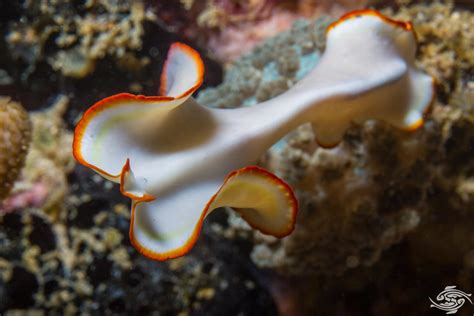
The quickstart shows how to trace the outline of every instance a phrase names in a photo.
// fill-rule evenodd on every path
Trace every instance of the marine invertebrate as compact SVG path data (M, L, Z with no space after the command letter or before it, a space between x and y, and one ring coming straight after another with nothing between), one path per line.
M97 103L88 110L76 127L73 148L76 159L108 179L120 183L121 192L133 200L130 235L133 244L143 254L155 259L163 260L183 255L194 245L205 217L214 209L225 206L234 208L252 226L265 233L280 237L286 236L293 231L297 209L296 199L288 185L267 171L250 165L274 143L293 129L306 122L311 122L319 143L330 147L339 142L352 121L360 122L369 119L380 119L400 128L411 130L419 127L423 121L422 115L432 100L434 92L432 78L414 69L416 41L411 24L392 20L375 11L367 10L352 12L329 26L325 53L316 67L289 91L257 106L230 110L212 109L201 106L190 96L202 82L203 68L202 62L196 52L183 44L174 44L170 50L162 75L161 96L150 97L121 94L107 98Z
M252 256L258 266L278 270L281 274L302 276L315 275L346 275L387 263L387 257L398 251L399 247L418 238L424 239L424 244L420 248L425 255L427 247L432 249L431 261L442 251L439 243L434 243L436 232L426 237L425 226L431 222L444 227L446 236L451 235L452 224L457 227L470 225L465 212L472 207L472 157L469 143L472 133L472 90L474 86L472 80L473 59L468 57L474 50L471 32L464 31L474 27L474 14L451 5L436 2L401 7L398 12L386 9L385 13L398 19L412 21L418 37L417 65L436 79L438 96L425 125L414 133L401 132L384 124L369 122L353 125L346 134L343 142L334 149L319 148L310 126L301 126L261 158L258 164L277 174L293 187L298 198L300 209L295 232L283 240L265 237L253 230L231 213L229 229L224 230L226 236L246 236L255 244ZM287 47L298 51L299 74L315 66L307 63L308 59L318 61L319 49L311 48L305 53L299 43L306 39L306 34L295 30L301 25L313 33L314 26L321 23L319 19L314 22L297 23L289 34L282 34L265 42L251 53L239 59L227 72L224 83L214 88L201 91L197 101L217 107L246 105L256 101L258 92L267 85L271 88L266 96L287 91L296 81L294 75L271 71L278 62L278 56L270 52L280 52L280 47ZM253 76L246 80L255 88L250 91L240 84L249 72ZM445 217L455 213L459 216L445 223ZM438 262L456 261L440 256ZM246 96L237 103L231 101L242 95ZM320 45L326 40L322 37L316 37ZM458 252L468 254L467 246ZM392 259L399 263L406 264L402 259ZM457 246L450 242L446 249ZM262 79L269 73L273 73L270 78ZM457 257L457 264L464 259Z
M153 13L146 9L143 1L112 1L108 0L90 1L74 5L67 2L44 0L22 4L21 19L10 23L6 41L13 56L28 63L28 67L23 74L25 80L41 60L49 63L53 69L69 77L82 78L94 72L97 61L109 56L116 61L117 65L127 68L139 68L145 66L150 60L146 58L138 56L137 51L141 49L145 21L154 19Z
M31 123L27 113L20 104L12 101L7 97L0 97L0 201L7 196L10 191L24 164L31 137Z

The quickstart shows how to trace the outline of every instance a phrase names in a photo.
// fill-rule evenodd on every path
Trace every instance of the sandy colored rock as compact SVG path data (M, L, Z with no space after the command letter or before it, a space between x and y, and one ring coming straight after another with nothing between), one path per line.
M31 138L31 123L27 113L20 104L10 100L8 97L0 97L0 200L6 197L10 191L24 164L29 145Z

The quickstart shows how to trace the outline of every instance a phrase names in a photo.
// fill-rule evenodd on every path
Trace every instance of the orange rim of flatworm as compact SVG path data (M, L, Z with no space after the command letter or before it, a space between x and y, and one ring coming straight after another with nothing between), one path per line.
M277 185L282 186L282 188L288 192L288 199L291 206L291 223L288 229L280 234L278 234L267 232L249 223L250 226L266 234L281 238L287 236L294 230L296 223L296 219L298 212L298 203L293 191L288 184L273 174L265 169L257 166L250 166L230 172L226 177L223 183L219 189L210 199L205 206L197 223L191 235L183 246L168 252L160 253L155 252L141 245L138 240L134 238L134 224L136 207L141 201L132 204L130 227L129 236L132 245L143 255L151 259L156 260L163 261L176 258L187 254L193 247L197 241L205 218L209 211L210 206L222 189L231 178L243 172L256 172L262 174Z
M436 81L434 77L431 77L432 81L432 93L430 101L428 105L424 110L422 114L422 118L421 118L417 121L411 125L404 129L404 130L409 132L413 132L417 130L424 125L424 123L426 119L431 112L435 102L436 98L437 85Z
M430 101L428 105L424 110L422 114L422 118L421 118L413 124L402 129L403 130L407 132L414 132L416 131L423 126L426 119L429 114L433 108L436 97L437 84L435 78L431 77L432 81L432 93ZM333 144L327 144L321 143L316 137L316 142L318 146L324 149L331 149L337 146L340 142Z
M147 194L146 193L141 196L138 196L126 191L124 188L125 183L125 179L124 178L126 175L130 170L130 159L127 158L126 162L122 169L120 176L120 190L121 194L135 201L144 202L148 202L152 201L156 199L154 196Z
M316 138L315 137L316 144L320 147L324 149L332 149L339 145L341 143L339 142L335 143L327 144L321 142Z
M364 9L352 11L343 15L336 21L332 23L327 27L326 32L327 33L333 29L340 24L350 19L357 18L363 16L373 16L377 17L386 22L396 27L402 28L407 31L411 31L415 35L414 29L412 23L410 22L401 21L390 18L384 15L378 11L370 9Z
M432 93L430 101L428 105L424 110L420 119L411 125L404 128L402 130L409 132L414 132L416 131L423 126L425 121L427 117L431 112L435 102L436 98L437 83L434 77L431 77L432 81ZM324 149L331 149L337 146L340 142L333 144L325 144L319 141L318 140L316 136L315 140L319 147L323 148Z
M257 227L250 223L251 222L246 221L252 228L261 232L267 235L271 235L278 238L282 238L287 236L292 233L295 227L299 207L298 206L298 202L293 190L287 183L272 173L265 169L257 166L251 166L234 171L227 176L226 182L232 177L239 174L243 172L247 173L250 172L259 173L267 177L269 181L273 182L277 186L281 186L288 194L288 200L290 205L291 211L291 223L287 230L280 233L273 233L265 230L261 228ZM246 218L243 213L240 213L242 217ZM219 190L216 195L221 191ZM224 187L222 185L221 189Z
M103 99L92 106L86 111L74 130L73 149L73 156L81 164L109 177L116 179L120 178L121 174L113 175L94 165L87 162L83 157L81 149L81 143L87 127L94 118L103 111L113 107L123 105L130 101L147 102L160 102L173 101L175 98L163 96L151 96L135 95L127 93L121 93Z
M351 19L363 16L374 16L379 18L385 22L390 24L396 27L401 28L412 33L417 42L417 36L412 23L403 21L396 20L388 17L375 10L367 9L363 9L361 10L356 10L343 15L336 21L330 24L326 29L326 33L328 33L340 24L350 19ZM423 112L423 117L416 122L409 126L403 129L409 131L415 131L419 129L423 125L426 118L428 114L431 110L435 100L436 92L436 82L432 76L432 94L430 102ZM321 147L326 148L331 148L336 146L332 144L328 146L323 144L318 143Z
M175 52L176 49L179 49L184 52L190 57L192 58L197 66L198 75L198 79L192 87L176 98L181 98L188 95L192 93L201 85L203 81L204 71L204 64L198 52L189 46L182 43L176 42L171 45L169 50L161 73L160 80L160 94L165 95L167 88L167 69L169 65L171 55Z
M87 162L82 155L81 144L86 128L93 119L104 110L126 104L127 101L147 102L166 102L180 99L188 96L194 92L203 82L204 70L204 65L198 52L186 45L181 43L172 44L168 53L169 57L174 49L182 49L185 53L190 55L197 64L198 74L198 78L196 82L193 86L177 97L163 96L152 96L136 95L128 93L120 93L103 99L97 102L86 111L77 125L74 132L73 144L72 145L74 158L81 164L94 170L99 173L116 180L121 179L123 171L116 175L111 174L96 166ZM167 58L161 76L161 80L166 80L166 66L169 61ZM128 197L133 196L132 194L127 194Z

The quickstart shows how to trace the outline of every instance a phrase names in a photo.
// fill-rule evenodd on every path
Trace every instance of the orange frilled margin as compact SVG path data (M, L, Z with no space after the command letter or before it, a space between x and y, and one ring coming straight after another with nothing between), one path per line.
M175 50L179 50L191 57L196 63L198 74L195 84L177 97L165 96L151 96L135 95L127 93L121 93L106 98L96 103L87 110L75 128L73 144L73 154L76 160L83 165L92 169L106 177L120 182L120 190L123 195L132 199L131 223L130 228L130 239L133 246L141 253L147 257L156 260L165 260L185 255L193 247L196 242L202 227L203 222L207 214L211 211L210 207L212 203L221 190L230 179L240 174L248 172L257 173L271 182L279 186L285 190L289 205L291 205L291 222L287 230L272 234L277 237L283 237L288 235L294 230L298 208L297 200L288 184L278 178L271 173L260 167L252 166L237 170L230 173L226 178L221 188L209 201L206 205L195 227L191 236L185 245L172 251L164 253L156 253L142 246L134 237L134 224L136 206L140 203L152 201L156 197L146 194L139 196L135 195L125 190L125 179L130 171L130 160L127 159L120 173L116 175L111 174L100 168L86 161L81 150L81 143L87 127L92 120L100 113L110 108L128 104L131 102L142 102L163 103L187 97L193 93L202 84L204 72L204 67L201 59L198 53L187 45L179 43L175 43L171 47L161 75L161 82L160 93L163 94L168 90L168 81L167 74L170 64L170 60Z
M204 66L198 52L186 45L181 43L173 43L170 48L167 59L163 68L161 76L161 87L160 91L166 91L167 79L167 72L171 54L176 50L180 50L189 55L196 63L198 71L197 79L194 85L180 95L175 97L165 96L147 96L124 93L117 94L103 99L92 106L86 111L77 125L74 132L73 147L73 155L78 162L83 165L94 170L105 177L120 181L120 192L133 200L132 211L132 220L136 203L149 202L156 198L145 193L143 196L137 196L125 191L124 186L125 177L130 170L130 161L127 159L120 173L116 175L111 174L100 168L86 161L83 156L81 148L81 143L87 127L92 120L100 113L110 108L128 104L132 102L163 103L187 97L197 90L202 85L204 74Z
M363 16L373 16L377 17L381 19L385 22L390 24L394 26L402 28L407 31L411 31L415 35L412 23L403 21L395 20L388 17L375 10L369 9L358 10L352 11L343 15L336 21L330 24L327 29L326 32L330 31L338 25L348 20L356 18Z
M133 200L131 214L130 237L131 243L139 252L148 257L155 260L165 260L179 257L189 252L196 242L206 215L211 211L210 207L219 193L229 180L242 173L250 172L257 173L269 181L285 190L290 207L291 223L286 230L276 233L261 231L264 233L271 234L277 237L284 237L290 234L294 230L298 211L298 204L295 196L289 185L271 173L261 168L254 166L248 167L231 172L225 179L223 184L216 194L210 198L203 211L193 231L191 236L183 246L171 251L163 253L156 253L142 246L134 237L134 224L136 206L140 203L153 200L154 196L144 195L140 197L126 192L123 187L124 179L130 168L130 163L128 159L123 167L122 172L118 175L112 175L97 167L88 163L82 156L81 151L80 144L86 128L92 119L99 113L110 107L119 106L130 101L147 102L165 102L186 97L193 93L202 83L204 70L203 65L198 53L194 50L186 45L179 43L172 45L162 72L160 93L164 94L168 89L168 82L167 73L169 65L170 57L174 49L178 49L192 57L196 62L198 71L198 79L196 83L182 94L176 97L164 96L159 96L149 97L124 93L115 95L104 99L93 105L90 109L86 111L75 130L73 146L73 153L75 158L82 164L108 177L121 180L121 192ZM333 23L328 27L327 32L329 32L343 22L349 19L356 18L360 16L370 15L375 16L390 24L408 31L411 31L416 38L412 23L393 20L373 10L357 10L349 13L343 16L337 21ZM413 129L419 128L422 122L417 122Z
M223 188L232 178L244 173L253 173L257 174L273 184L280 187L285 191L290 207L291 220L289 225L286 230L277 233L265 231L249 223L251 227L265 234L274 236L278 238L282 238L292 233L295 227L298 210L298 203L293 191L288 184L265 169L257 166L250 166L233 171L226 177L220 189L213 195L204 208L191 236L183 246L169 252L159 253L152 251L142 246L134 236L134 224L136 206L142 201L132 202L131 221L129 235L132 245L143 255L154 260L163 261L176 258L187 254L193 247L197 241L205 218L211 210L210 207Z
M196 64L198 71L197 79L194 85L180 95L175 97L167 96L147 96L124 93L117 94L103 99L92 106L86 111L77 125L74 132L73 147L73 155L78 162L87 167L92 169L108 178L120 180L123 169L120 174L116 175L111 174L94 165L87 162L82 155L81 146L82 140L86 129L90 122L99 114L103 111L113 107L118 107L126 104L130 102L137 102L162 103L184 98L192 94L202 85L204 74L204 65L200 57L199 53L190 47L182 43L173 43L170 48L161 75L161 87L160 91L166 91L167 79L167 72L170 62L170 58L175 50L181 50L193 59Z
M326 34L327 34L334 29L339 25L348 20L353 19L364 16L372 16L376 17L389 24L407 31L411 32L416 41L418 42L416 33L412 23L410 22L395 20L391 18L386 16L379 12L375 10L369 9L363 9L361 10L355 10L350 12L343 15L336 21L332 23L328 26L326 30ZM436 97L436 87L437 85L435 80L432 76L432 82L433 92L429 106L428 105L423 113L423 118L419 120L410 126L404 129L410 133L417 130L423 125L427 115L430 113ZM336 144L317 144L324 148L332 148L338 145Z
M113 175L94 165L89 163L84 159L81 148L81 143L87 127L92 120L100 113L110 108L128 104L128 103L133 101L140 102L165 102L174 100L174 98L165 96L151 96L135 95L127 93L121 93L106 98L96 103L87 110L77 125L74 132L73 147L73 155L76 160L83 165L94 170L105 177L112 178L116 180L120 180L121 174Z
M198 75L198 79L196 83L190 88L181 95L176 97L178 99L189 95L196 91L198 87L202 84L203 80L204 72L204 65L202 60L198 52L192 48L187 45L182 43L177 42L172 44L170 48L160 76L160 91L159 91L161 95L166 95L166 91L169 89L168 84L169 82L167 74L170 66L170 61L172 60L172 56L175 52L180 51L186 54L193 59L197 68Z

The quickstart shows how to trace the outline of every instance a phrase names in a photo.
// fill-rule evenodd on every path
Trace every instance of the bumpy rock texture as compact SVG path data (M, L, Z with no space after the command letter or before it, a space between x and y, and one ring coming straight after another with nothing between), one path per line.
M216 58L224 63L232 62L241 55L266 39L290 28L292 23L299 18L313 19L322 14L327 14L337 17L345 12L363 8L368 4L369 0L321 0L317 1L309 0L276 1L260 0L214 0L200 1L186 0L181 2L187 11L187 15L191 16L190 27L183 29L187 34L205 44Z
M415 5L386 13L396 18L413 21L419 38L419 66L439 81L438 96L424 127L413 133L401 132L381 122L368 122L361 126L354 126L346 133L344 141L335 148L328 150L317 146L310 126L302 126L277 145L262 159L261 164L286 180L296 189L300 204L297 228L291 236L283 240L277 240L252 233L255 243L252 257L259 266L273 268L287 275L339 275L359 267L371 266L378 262L383 252L402 241L417 249L423 249L424 261L439 251L438 263L451 260L468 269L472 268L472 254L474 247L472 229L473 217L468 214L474 203L473 179L474 163L472 150L474 142L474 84L472 70L474 66L474 30L474 15L466 11L454 10L452 5L435 3L428 5ZM299 22L289 31L270 40L239 60L227 73L223 85L202 92L199 96L200 101L211 106L228 107L251 105L285 91L316 64L324 42L321 30L325 23L320 20L315 23ZM231 217L231 223L241 233L245 226L237 218ZM450 258L443 251L454 248L456 259ZM452 238L465 240L460 246Z
M63 1L42 0L38 1L12 2L11 6L21 6L18 11L22 12L22 17L9 25L9 32L6 39L9 49L14 52L16 58L20 59L29 64L29 68L23 74L25 80L28 75L33 72L36 66L40 61L45 60L56 70L69 77L82 78L93 72L97 60L110 57L115 60L117 65L128 70L136 70L149 63L149 59L138 56L136 52L142 48L143 25L146 20L153 20L154 16L150 11L146 11L142 1L114 1L108 0L73 2Z
M29 115L31 123L31 141L22 171L9 194L0 206L0 212L9 212L22 209L31 206L38 207L49 213L55 213L64 208L63 203L68 190L67 174L71 172L75 165L75 161L72 156L71 150L72 142L72 133L66 130L63 118L69 99L64 96L59 96L51 107L45 110L32 112Z
M305 75L317 62L325 45L325 29L333 19L325 17L310 23L304 20L297 21L290 30L283 32L279 35L270 39L258 46L251 52L243 56L226 72L223 83L219 86L201 91L198 95L198 101L211 107L226 108L232 108L240 106L251 106L277 95L285 91Z
M31 138L31 123L27 113L20 104L12 101L7 97L0 97L0 201L8 195L24 164L29 145Z

